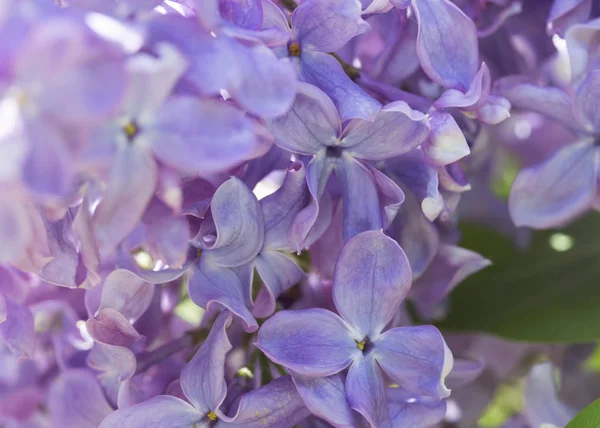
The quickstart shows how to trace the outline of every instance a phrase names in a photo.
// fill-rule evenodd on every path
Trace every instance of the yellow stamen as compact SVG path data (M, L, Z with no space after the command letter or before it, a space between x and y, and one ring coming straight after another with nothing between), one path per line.
M296 42L292 43L291 43L288 48L289 54L290 56L295 57L299 57L301 53L301 51L300 44Z
M202 249L197 249L197 257L200 257L202 253Z
M216 414L212 411L210 411L207 416L211 421L216 421L218 418Z
M130 122L123 126L123 131L127 137L128 139L132 139L138 132L138 128L136 124L134 122Z
M357 346L359 350L363 351L366 344L366 341L364 340L360 342L357 342Z

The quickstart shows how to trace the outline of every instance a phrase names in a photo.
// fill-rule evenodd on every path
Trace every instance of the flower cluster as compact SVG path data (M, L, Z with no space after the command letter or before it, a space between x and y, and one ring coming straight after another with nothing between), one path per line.
M10 427L121 428L162 427L474 427L492 392L512 370L529 370L525 354L550 351L540 345L515 344L481 335L457 335L434 326L451 308L451 293L463 280L494 262L460 245L459 219L479 222L523 243L529 230L516 226L543 229L566 224L599 206L600 166L600 20L600 6L590 0L163 0L0 0L0 425ZM555 386L553 365L546 362L531 367L525 390L526 405L505 426L535 428L545 423L564 426L591 395L568 402ZM588 378L569 362L592 352L565 346L552 349L555 365L574 379ZM499 189L512 160L522 166L512 185Z

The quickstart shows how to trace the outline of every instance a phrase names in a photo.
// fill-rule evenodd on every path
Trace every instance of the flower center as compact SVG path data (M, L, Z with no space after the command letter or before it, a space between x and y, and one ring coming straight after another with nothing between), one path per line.
M363 354L367 354L373 347L373 345L370 341L368 337L365 337L362 341L358 342L359 341L356 342L357 346L358 349L362 351Z
M134 121L130 121L123 126L122 129L126 137L129 142L132 142L136 136L139 132L139 128L136 122Z
M212 421L216 421L218 418L216 414L212 411L210 411L207 415L208 419L210 419Z
M343 148L339 146L328 146L326 150L326 155L329 157L333 158L337 158L341 157L343 150Z
M295 57L300 57L301 53L301 48L300 43L296 42L295 42L288 44L288 51L290 56Z

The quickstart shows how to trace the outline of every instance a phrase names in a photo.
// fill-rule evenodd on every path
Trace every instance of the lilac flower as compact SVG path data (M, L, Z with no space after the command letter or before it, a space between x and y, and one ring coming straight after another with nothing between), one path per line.
M566 144L542 163L521 170L512 187L509 203L512 218L516 225L538 228L547 228L561 225L592 208L597 202L597 188L600 153L596 147L596 135L600 130L600 119L597 115L595 101L596 95L600 89L600 71L595 70L589 73L572 98L560 89L541 87L519 78L508 78L500 83L505 93L517 107L530 109L546 115L578 133L578 139Z
M439 332L433 326L405 327L382 331L394 316L410 288L411 276L409 264L401 248L379 230L361 233L346 243L339 256L334 279L333 294L335 305L341 316L322 309L278 312L259 329L257 346L275 362L300 375L315 377L331 376L349 367L345 385L350 407L363 415L372 426L392 426L386 400L383 373L409 391L439 399L447 397L450 392L444 385L444 379L452 367L452 356Z
M344 238L349 239L363 231L387 227L395 215L404 198L402 191L384 175L369 165L366 161L380 161L405 153L421 144L429 134L429 123L424 115L411 109L406 103L400 102L389 104L382 109L373 120L355 119L342 128L340 118L331 100L321 91L312 85L305 84L299 86L295 102L289 113L271 122L270 126L280 147L295 153L313 156L307 167L307 182L311 193L317 201L322 197L329 177L333 171L341 186L344 209Z
M207 339L183 370L181 376L181 387L186 400L168 395L159 395L145 402L117 410L103 420L99 427L108 428L123 426L131 427L156 426L193 426L248 427L268 421L270 426L289 426L305 418L308 414L295 390L290 377L279 378L256 390L243 395L232 413L227 413L222 408L227 392L224 370L226 356L231 347L226 331L232 320L230 313L222 312L216 320Z
M298 62L299 76L305 82L315 85L324 91L333 101L343 121L354 118L372 119L382 106L378 102L367 94L347 76L339 62L328 53L338 50L354 37L367 31L370 27L361 17L361 4L356 0L307 0L296 8L292 14L290 27L286 18L280 10L269 1L265 2L265 12L269 16L268 24L289 34L288 46L279 50L280 55L285 55Z

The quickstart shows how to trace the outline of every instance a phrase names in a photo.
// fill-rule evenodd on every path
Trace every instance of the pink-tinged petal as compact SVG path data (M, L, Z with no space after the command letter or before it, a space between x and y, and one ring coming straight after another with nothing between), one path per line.
M328 376L339 372L348 366L354 357L361 354L349 326L338 316L331 312L320 308L297 311L286 311L278 312L266 321L259 330L256 346L260 348L272 361L294 371L308 376L319 377Z
M188 292L192 301L201 307L207 310L211 309L214 304L218 304L227 309L243 320L244 328L247 332L252 332L258 330L258 324L246 306L249 299L249 291L244 292L242 283L239 278L233 271L228 268L215 265L204 261L202 256L200 261L191 269L190 276L188 283Z
M491 90L491 77L489 69L485 63L482 63L478 73L475 75L466 92L455 89L450 89L444 92L435 103L435 107L442 109L443 108L457 107L469 110L476 110L484 104Z
M301 281L305 275L301 268L290 258L286 255L277 251L263 250L254 261L254 266L263 282L265 286L258 295L255 304L253 312L255 316L262 318L270 316L275 310L276 300L279 295Z
M333 145L341 131L341 122L334 104L326 94L316 87L308 84L299 84L293 105L288 113L270 122L270 128L276 139L276 144L286 150L297 153L308 155L314 154L325 145Z
M419 26L417 41L417 55L426 74L433 80L443 86L465 90L470 86L479 66L478 47L478 41L476 27L472 20L468 17L455 5L448 0L412 0L412 4Z
M389 412L385 388L385 383L381 369L377 366L377 362L371 356L363 357L362 355L354 360L348 372L345 385L347 397L352 408L364 416L369 423L371 427L384 428L392 428Z
M231 267L240 266L252 260L262 248L264 240L264 219L260 205L255 195L247 188L243 182L236 178L231 178L219 187L213 197L211 205L211 211L216 231L216 239L214 243L205 245L206 250L203 257L219 265Z
M345 127L343 136L340 145L355 157L370 160L383 160L403 154L415 148L425 141L430 131L429 122L423 114L410 108L405 102L397 101L383 107L375 117L373 121L358 119L353 120Z
M344 239L347 240L364 231L382 229L383 227L383 221L378 191L373 175L367 166L345 153L337 159L335 167L335 174L340 183L343 197Z
M450 245L440 245L437 255L432 261L429 267L425 272L413 285L410 296L416 302L419 309L423 314L431 315L432 308L445 297L458 285L469 276L491 265L491 261L472 251L462 248Z
M0 323L0 341L5 344L15 357L19 359L29 359L33 357L36 341L33 316L30 310L27 306L17 304L5 298L5 318L4 322Z
M130 349L123 346L118 346L100 343L95 343L86 360L89 367L100 372L97 376L98 381L106 393L107 396L112 403L116 403L118 399L119 390L122 383L128 380L134 375L136 368L136 356Z
M11 263L14 267L27 272L38 273L52 258L45 222L39 209L25 195L21 195L11 201L10 197L12 192L2 189L5 194L3 195L11 206L4 206L0 202L0 216L7 216L2 219L0 231L0 237L4 240L0 252L0 260L2 260L2 251L11 251L6 261ZM23 216L18 219L10 216ZM18 230L23 226L27 230Z
M26 386L14 385L4 392L0 405L0 418L10 426L16 426L25 428L30 427L34 428L38 426L33 424L39 414L38 408L45 404L45 395L38 386Z
M390 417L392 422L392 426L396 427L429 428L436 425L444 419L446 415L446 400L440 401L412 395L399 388L387 389L387 394Z
M369 231L358 235L346 243L339 254L334 277L333 296L336 307L343 318L358 331L360 341L367 336L374 340L397 313L400 304L409 292L412 276L409 262L400 246L392 239L384 235L382 231Z
M328 377L309 377L296 373L292 373L292 377L298 393L309 410L316 416L326 421L335 427L344 428L352 428L356 426L356 422L347 398L343 379L339 373Z
M267 424L273 428L287 428L301 422L309 416L310 412L306 407L298 394L290 376L280 377L257 389L243 395L238 405L234 416L223 418L223 427L240 428L252 428ZM222 426L217 423L217 427Z
M186 402L173 396L167 395L159 395L148 400L130 407L119 409L108 415L99 426L99 428L136 428L159 427L182 428L191 427L202 419L204 415Z
M300 64L300 74L303 80L320 88L331 98L339 113L339 115L343 121L355 118L359 118L372 120L381 108L381 104L367 93L349 78L338 61L331 55L321 52L311 51L302 53Z
M92 288L101 281L100 275L98 273L100 260L92 225L92 217L87 194L81 204L73 221L72 228L73 234L79 243L79 254L83 264L87 269L87 278L81 285L82 288Z
M59 375L50 386L48 408L53 426L62 427L95 428L99 426L101 422L112 410L94 376L91 372L84 370L67 370Z
M450 394L450 390L444 384L446 376L450 373L453 366L453 357L440 332L434 326L423 326L394 328L382 334L374 343L373 354L379 365L385 372L389 376L402 387L414 393L438 399L447 398Z
M43 267L39 275L44 281L65 287L74 288L78 286L77 275L79 260L76 245L73 239L71 229L73 221L73 214L68 210L64 217L57 221L50 221L45 217L49 248L53 259Z
M7 304L6 299L2 293L0 293L0 323L2 323L6 320L7 316Z
M457 161L470 154L470 149L464 135L452 115L442 111L434 111L429 114L429 118L431 126L431 133L429 139L422 145L423 151L432 162L437 165L446 165Z
M288 112L294 101L297 83L297 74L291 61L287 59L279 59L268 47L261 45L257 45L250 48L241 45L238 49L238 57L242 67L246 73L245 77L239 86L231 90L231 95L244 107L256 115L266 118L272 118L280 116Z
M555 371L551 362L538 363L532 367L526 382L524 396L525 401L524 408L525 417L531 426L536 426L541 427L546 425L563 427L567 425L577 413L576 409L562 402L559 396L555 378Z
M181 374L181 386L185 395L196 409L203 414L213 411L218 414L220 406L225 398L227 391L225 379L225 359L227 354L232 347L227 335L227 329L232 321L231 315L226 311L220 314L213 325L207 338L194 356L185 367Z
M592 0L554 0L550 13L547 20L547 24L552 32L563 36L569 28L573 25L586 22L590 18L590 14L592 9Z
M260 146L260 142L255 135L259 132L257 123L245 115L244 112L225 102L213 99L203 99L184 96L173 97L149 120L146 128L144 123L140 123L144 138L148 140L155 155L162 161L173 168L186 173L206 175L225 171L253 156Z
M600 132L600 108L598 105L598 100L600 96L600 70L596 70L589 73L586 79L582 82L577 91L575 103L579 114L582 118L582 122L588 131L593 132Z
M22 167L22 179L32 192L42 198L55 197L64 197L74 190L74 168L69 164L73 162L64 136L48 122L39 119L28 121L26 129L28 152Z
M569 95L559 88L547 87L540 86L520 76L510 76L497 81L495 87L496 91L510 101L513 107L536 112L546 116L560 123L569 128L579 129L580 126L573 113L573 107Z
M106 308L101 310L96 318L91 318L86 321L86 328L92 338L96 341L107 344L128 347L142 338L136 330L124 316L115 310L110 308Z
M600 45L600 40L598 36L600 29L600 19L596 18L584 24L580 24L572 25L567 31L565 35L571 68L571 79L575 82L580 82L587 74L590 71L598 68L600 64L600 57L598 49Z
M596 194L599 163L599 153L589 140L571 144L559 150L547 160L541 164L521 170L513 184L509 199L509 206L511 217L517 226L528 226L540 229L562 225L592 207Z
M140 219L154 192L156 181L156 164L150 155L134 144L130 144L120 148L114 162L105 192L93 215L93 224L97 243L102 251L110 251L132 231Z
M104 282L101 299L98 311L101 311L106 308L110 308L119 312L126 318L134 322L148 309L154 293L154 287L141 279L131 272L123 269L117 269L110 273Z
M321 0L304 2L294 10L292 17L292 29L303 47L308 46L322 52L330 52L338 50L354 37L369 30L370 26L361 17L361 3L357 0Z

